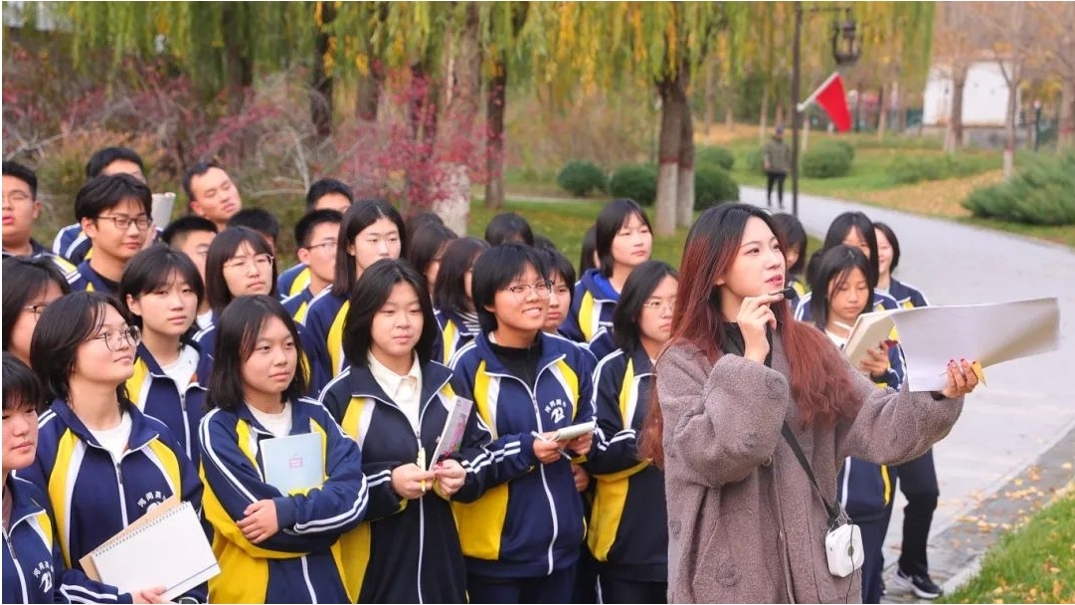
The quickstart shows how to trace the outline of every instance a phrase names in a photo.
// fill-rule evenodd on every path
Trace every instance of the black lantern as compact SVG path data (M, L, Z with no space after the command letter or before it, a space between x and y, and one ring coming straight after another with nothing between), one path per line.
M833 22L832 45L832 52L837 66L853 65L860 58L861 48L857 34L857 25L850 15L850 9L846 9L846 14L844 22Z

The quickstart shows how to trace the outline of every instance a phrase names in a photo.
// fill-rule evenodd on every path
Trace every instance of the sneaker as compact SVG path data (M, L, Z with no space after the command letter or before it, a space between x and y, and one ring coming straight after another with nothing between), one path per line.
M908 575L899 569L893 577L893 585L905 591L912 591L917 597L930 600L935 599L943 594L943 589L931 580L930 575Z

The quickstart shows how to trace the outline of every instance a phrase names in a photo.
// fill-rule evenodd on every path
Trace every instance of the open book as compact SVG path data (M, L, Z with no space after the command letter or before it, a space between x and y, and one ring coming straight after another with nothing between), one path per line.
M79 560L87 576L94 580L116 586L122 593L162 586L167 587L163 597L172 600L220 573L220 569L192 504L172 496Z
M859 316L849 336L844 354L856 368L865 356L867 349L877 347L895 329L906 360L906 379L911 391L943 390L947 382L946 369L949 360L977 360L983 368L1003 362L1056 350L1059 346L1059 304L1056 297L1021 301L968 305L934 306L867 313Z

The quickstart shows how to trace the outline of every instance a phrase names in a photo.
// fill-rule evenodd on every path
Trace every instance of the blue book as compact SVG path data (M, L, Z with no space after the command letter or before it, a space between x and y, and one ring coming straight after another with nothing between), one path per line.
M307 433L263 440L260 444L264 469L265 481L276 488L284 495L303 492L320 486L324 479L323 471L324 465L322 436L318 433Z

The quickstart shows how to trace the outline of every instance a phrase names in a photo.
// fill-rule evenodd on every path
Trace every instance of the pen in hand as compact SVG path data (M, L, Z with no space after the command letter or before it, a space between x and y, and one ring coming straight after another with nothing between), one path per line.
M542 435L536 431L531 431L531 435L536 439L546 442L553 442L553 440L547 438ZM556 447L557 451L563 456L569 459L573 457L569 454L562 448Z

